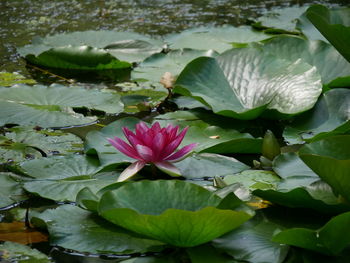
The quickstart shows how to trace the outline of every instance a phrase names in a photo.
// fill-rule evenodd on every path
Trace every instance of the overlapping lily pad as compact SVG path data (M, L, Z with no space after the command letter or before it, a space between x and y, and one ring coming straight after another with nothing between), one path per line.
M148 239L116 226L97 216L88 211L82 209L78 207L70 205L64 205L55 209L47 210L41 214L35 213L31 213L31 222L42 227L44 222L51 236L50 244L82 252L97 253L108 253L123 254L140 253L150 251L156 252L162 247L163 243L155 240Z
M267 33L275 34L288 33L295 34L299 34L299 32L296 28L297 19L307 8L307 6L300 6L302 7L292 6L294 7L289 7L277 9L277 8L271 11L266 12L263 16L259 17L253 25L253 27L258 29L263 30Z
M242 119L253 119L259 116L267 109L273 110L281 114L290 115L294 115L312 108L321 92L321 83L320 78L315 68L299 60L293 62L286 60L280 59L265 52L260 51L254 48L246 48L242 49L235 49L227 51L215 59L204 57L198 58L189 63L177 79L174 91L183 95L190 96L211 107L214 112L221 115Z
M86 117L73 111L74 107L80 108L84 107L99 110L108 113L118 113L122 111L123 107L118 94L111 92L106 92L95 90L88 90L78 87L68 87L54 84L48 87L39 85L34 86L18 85L8 88L0 88L0 106L2 110L0 114L0 125L9 124L31 125L45 127L60 127L64 126L88 124L96 120L96 117Z
M32 44L18 49L18 52L31 63L43 66L55 68L91 70L114 69L130 67L132 62L139 62L149 56L162 50L163 42L135 33L127 32L101 31L86 31L84 32L79 32L60 34L43 38L38 38L34 39Z
M4 262L32 263L50 263L52 262L49 257L36 249L33 249L27 246L20 244L12 242L6 242L2 244L0 244L0 255L1 253L0 259L7 260Z
M350 199L350 153L349 149L350 145L350 135L338 136L330 137L304 146L300 151L300 158L317 174L332 187L336 194L339 194L349 201Z
M281 232L274 236L272 240L276 242L292 245L303 248L315 251L323 254L330 255L336 255L343 251L350 243L349 235L350 211L339 215L333 218L325 225L320 229L315 231L315 230L303 228L294 228L285 230Z
M223 199L195 184L174 180L167 181L144 181L126 184L115 190L105 193L100 200L98 209L101 216L114 223L130 230L173 245L183 247L190 247L205 243L239 226L251 217L251 216L242 211L222 210L226 208L218 207Z
M350 67L349 62L342 57L333 46L322 41L305 40L305 39L294 37L282 36L284 37L276 37L264 44L263 50L283 59L287 59L293 61L299 58L311 65L316 67L318 72L321 76L323 84L328 84L331 86L339 86L348 87L350 84ZM326 59L327 63L324 63Z
M26 199L24 192L21 187L21 183L12 173L8 173L0 172L0 207L3 207L8 206L18 201L20 201Z
M328 91L321 96L313 109L299 116L292 122L290 126L286 128L283 135L286 140L291 143L301 143L304 141L314 141L332 135L345 133L350 130L349 121L349 113L350 107L349 103L350 93L349 89L343 89L339 88Z
M183 70L187 63L196 58L201 56L205 56L212 57L217 55L216 51L210 50L199 50L189 49L185 49L173 50L165 54L164 53L156 54L151 56L141 63L138 67L134 69L131 75L131 78L138 82L147 81L152 85L158 86L164 73L169 72L175 78Z
M100 167L98 160L78 155L72 155L63 157L59 156L55 157L39 159L25 162L21 165L21 169L28 175L36 179L25 183L23 187L29 192L33 193L45 198L60 201L75 201L77 193L83 188L88 187L94 193L106 186L115 182L118 174L117 172L104 173L100 172L103 167Z
M350 52L348 46L349 41L350 43L350 9L332 10L327 9L325 6L319 5L314 5L309 8L306 12L306 16L311 22L321 33L344 57L346 59L350 62Z
M4 136L0 136L0 163L7 162L18 162L30 159L53 155L62 155L82 151L83 143L81 139L74 135L60 131L44 130L36 130L30 127L14 127L6 130Z
M225 26L223 27L200 27L186 30L182 32L177 34L173 34L165 37L165 40L169 45L171 49L177 49L188 48L202 50L207 50L211 49L216 51L220 53L230 49L235 46L241 46L251 42L257 42L271 38L271 36L263 33L259 32L253 30L249 27L244 26L240 27Z
M17 84L36 84L36 81L32 79L27 79L22 75L18 73L0 72L0 86L4 86L8 87Z

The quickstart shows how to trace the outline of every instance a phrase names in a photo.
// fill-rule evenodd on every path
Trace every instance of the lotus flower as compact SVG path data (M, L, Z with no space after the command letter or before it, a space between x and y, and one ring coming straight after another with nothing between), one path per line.
M124 181L136 174L140 170L148 163L153 164L161 170L172 176L181 176L180 171L171 163L179 161L186 157L194 148L197 144L193 143L186 146L175 152L182 141L189 127L184 128L180 133L179 130L179 126L174 126L170 124L163 129L158 122L154 123L150 129L144 122L141 122L136 125L136 131L134 133L126 127L122 128L125 136L130 144L117 137L112 138L108 138L108 140L117 150L130 157L137 160L124 170L118 178L118 182Z

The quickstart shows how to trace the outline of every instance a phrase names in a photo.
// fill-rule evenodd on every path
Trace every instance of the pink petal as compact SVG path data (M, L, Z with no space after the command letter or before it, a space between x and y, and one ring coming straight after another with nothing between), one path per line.
M135 128L136 136L140 138L141 138L145 132L146 133L149 129L148 126L143 122L139 122L141 123L136 124L136 130Z
M176 137L179 130L179 126L175 126L177 127L173 127L168 133L168 138L169 142L173 141Z
M132 158L136 159L140 159L140 158L134 148L133 148L125 142L119 138L117 137L116 137L113 139L109 138L107 139L109 142L111 144L118 150L124 154Z
M167 145L164 150L162 154L163 158L165 158L172 154L181 143L188 129L188 127L186 127L174 140Z
M156 160L161 156L162 156L161 154L165 145L165 138L162 133L158 133L153 139L152 146L152 148L154 156L154 160Z
M155 134L159 132L160 132L161 128L159 123L157 122L156 122L152 125L151 129Z
M187 156L198 144L196 143L192 143L182 148L178 151L163 160L174 162L175 162L179 161Z
M137 145L136 148L136 150L139 156L146 162L152 162L154 159L154 155L152 149L144 145Z
M133 163L124 170L119 176L117 180L117 182L121 182L126 180L132 177L133 176L145 166L145 162L141 161L138 161Z
M162 171L172 176L176 177L181 176L181 173L177 167L170 163L165 161L161 162L157 162L153 164Z

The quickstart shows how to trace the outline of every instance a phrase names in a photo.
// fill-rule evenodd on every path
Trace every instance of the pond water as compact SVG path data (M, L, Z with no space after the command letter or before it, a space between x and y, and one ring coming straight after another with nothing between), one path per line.
M90 30L109 29L124 31L134 31L145 34L160 35L179 31L196 26L213 24L218 25L226 24L237 25L245 24L247 20L254 18L271 9L298 5L307 5L315 3L325 4L329 6L349 4L349 0L325 0L321 1L309 0L278 1L268 0L251 0L247 1L237 0L125 0L121 1L103 0L77 0L69 1L65 0L57 1L35 0L0 0L0 71L17 72L26 73L24 62L19 59L16 53L16 47L28 44L34 36L42 36L66 32Z

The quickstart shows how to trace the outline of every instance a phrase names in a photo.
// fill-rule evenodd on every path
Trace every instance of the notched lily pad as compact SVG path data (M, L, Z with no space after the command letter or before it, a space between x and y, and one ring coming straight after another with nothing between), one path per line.
M251 216L244 212L240 211L227 210L224 208L218 208L223 199L211 192L197 185L181 181L173 180L161 181L143 181L125 184L117 189L105 193L100 200L98 208L100 215L113 223L130 230L167 243L173 245L183 247L190 247L205 243L237 227L249 219Z
M163 243L158 241L146 238L116 226L112 224L92 213L75 206L69 205L64 205L54 209L47 210L42 213L31 213L31 222L38 226L47 227L51 237L50 241L51 245L55 245L66 248L82 252L95 253L105 253L126 254L150 252L156 252L162 249Z
M112 91L89 90L79 87L70 87L54 84L48 87L40 85L31 86L21 85L17 85L10 88L0 87L0 106L2 110L0 113L0 125L9 124L32 125L43 127L58 127L76 125L89 124L97 119L94 117L86 117L81 114L74 112L72 108L84 108L94 109L108 113L120 113L123 109L123 105L120 100L120 96Z
M83 143L80 138L72 134L66 133L62 131L44 130L36 130L30 127L13 127L5 130L4 135L0 137L0 163L20 162L29 159L44 157L52 155L63 155L83 151Z

